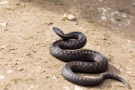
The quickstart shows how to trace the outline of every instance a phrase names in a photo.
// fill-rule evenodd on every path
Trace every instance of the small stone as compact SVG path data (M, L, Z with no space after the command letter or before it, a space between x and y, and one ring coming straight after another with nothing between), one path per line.
M4 79L5 77L1 75L0 74L0 79Z
M2 45L1 48L2 49L4 49L6 47Z
M69 90L71 89L67 86L64 86L64 88L65 90Z
M74 90L84 90L78 86L75 85Z
M65 14L64 13L63 18L67 18L67 14Z
M63 20L68 19L68 20L73 21L76 19L74 15L70 14L64 14L63 17L62 21Z
M131 72L127 72L127 74L131 74Z
M68 20L73 21L76 19L74 15L70 14L64 14L63 17L62 21L63 20L68 19Z
M134 2L132 6L135 7L135 3Z
M6 22L1 22L0 25L4 27L8 25L7 24Z
M128 66L125 68L130 69L132 69L128 67Z
M33 89L34 87L34 85L30 85L30 88Z
M101 2L104 0L99 0Z
M107 19L107 17L105 16L101 16L101 20L103 20L103 21Z
M53 76L52 75L52 79L57 79L57 77Z
M83 30L83 27L79 27L79 30Z
M78 25L78 22L75 22L75 25Z
M76 19L74 15L70 14L67 16L68 21L69 20L74 21Z
M128 20L127 23L129 25L132 23Z
M8 74L14 72L12 70L8 70L7 72Z
M128 44L129 43L132 41L128 40Z
M116 13L114 14L119 14L119 12L117 11L113 11Z
M123 18L127 17L124 13L122 16Z
M4 5L9 4L9 1L5 0L3 1L1 1L0 4Z

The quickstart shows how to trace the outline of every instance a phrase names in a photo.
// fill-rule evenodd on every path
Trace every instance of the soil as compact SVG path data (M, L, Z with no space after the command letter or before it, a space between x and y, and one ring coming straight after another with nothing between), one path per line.
M88 42L84 48L85 48L97 51L103 54L107 57L109 62L109 66L108 71L113 73L119 75L127 81L134 90L135 86L135 62L134 64L135 56L135 36L134 27L135 20L134 16L135 12L135 2L132 0L119 0L119 2L116 0L98 0L100 1L92 0L71 0L73 1L65 0L0 0L0 23L5 23L0 25L0 86L0 90L129 90L125 85L120 82L114 80L108 79L101 84L97 86L91 87L84 87L73 84L64 79L61 73L62 68L66 63L56 59L50 55L49 48L52 43L56 40L61 39L53 32L52 27L56 26L62 29L66 33L74 31L78 31L83 32L87 36ZM73 14L78 19L75 21L63 20L63 14ZM92 76L97 77L100 75L91 74L87 74L87 78Z

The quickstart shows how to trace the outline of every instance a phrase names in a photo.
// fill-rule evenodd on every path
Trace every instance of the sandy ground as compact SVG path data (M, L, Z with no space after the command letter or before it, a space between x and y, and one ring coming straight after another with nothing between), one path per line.
M131 86L133 90L134 90L135 86L135 62L134 64L135 56L135 44L134 39L130 39L125 36L122 36L118 33L116 33L98 25L87 21L85 18L83 10L74 5L80 5L82 3L76 0L74 1L69 1L61 0L63 1L55 0L20 0L22 1L14 0L9 0L11 1L6 0L6 3L0 5L0 14L1 22L5 22L8 24L5 26L0 26L0 90L129 90L123 84L114 80L106 80L100 85L92 87L83 87L75 85L69 82L62 77L61 73L62 67L66 64L61 61L56 59L50 55L49 50L51 43L60 38L53 32L52 27L56 26L62 29L65 33L73 31L80 31L84 33L87 37L88 41L85 48L97 51L105 55L108 59L110 65L108 71L112 72L124 78ZM62 20L64 13L70 13L75 15L78 21ZM98 78L98 75L94 76Z

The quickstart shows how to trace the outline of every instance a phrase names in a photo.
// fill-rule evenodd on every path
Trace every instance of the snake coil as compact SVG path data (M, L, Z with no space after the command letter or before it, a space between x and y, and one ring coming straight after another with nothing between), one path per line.
M108 62L106 57L100 53L92 50L84 49L79 49L81 48L85 45L87 40L85 35L83 33L79 32L73 32L66 34L63 33L59 28L55 27L53 27L53 29L57 35L61 37L63 39L58 40L54 42L53 43L50 48L50 54L56 58L63 61L68 62L63 68L62 70L62 74L64 78L73 83L78 85L85 86L93 86L97 85L101 83L106 79L114 79L123 83L129 88L131 88L129 84L122 78L119 76L109 72L104 72L105 71L107 70L108 66ZM76 74L73 72L90 73L101 73L101 75L97 78L87 78ZM103 71L104 73L102 73Z

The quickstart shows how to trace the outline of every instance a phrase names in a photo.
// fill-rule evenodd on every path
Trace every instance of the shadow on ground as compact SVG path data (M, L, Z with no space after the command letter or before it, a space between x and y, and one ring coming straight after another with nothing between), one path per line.
M130 39L135 40L135 34L134 30L135 26L135 20L134 15L135 17L135 10L134 12L135 6L134 0L119 0L119 2L116 0L101 0L97 1L93 0L89 1L90 0L74 0L70 1L66 0L20 0L23 2L27 3L32 2L37 8L37 6L42 8L43 10L45 9L56 13L61 15L61 16L65 13L71 13L76 15L78 19L79 18L82 18L88 22L93 23L100 25L104 27L106 27L111 31L116 33L123 38L125 38L125 37Z

